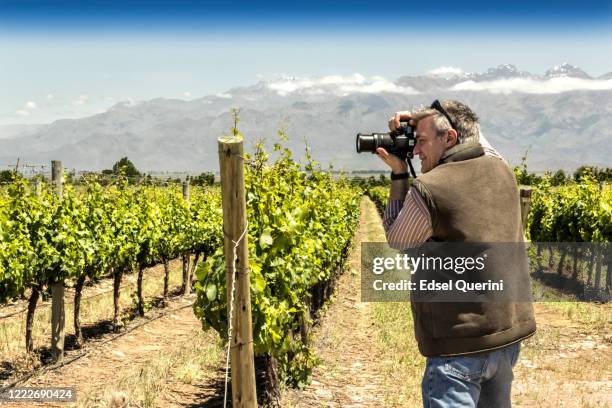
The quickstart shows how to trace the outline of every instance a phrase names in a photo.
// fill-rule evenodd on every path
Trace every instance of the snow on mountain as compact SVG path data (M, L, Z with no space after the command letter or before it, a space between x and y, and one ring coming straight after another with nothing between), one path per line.
M482 73L470 73L454 67L443 67L428 71L425 75L409 76L400 77L396 82L399 86L411 87L421 92L434 89L442 90L467 91L488 91L498 93L523 92L532 93L557 93L583 89L586 90L609 89L610 84L595 82L591 82L592 78L581 69L566 62L550 69L542 76L519 70L516 66L509 64L501 64ZM580 79L585 81L562 80L558 82L558 78ZM604 76L596 80L606 80L611 78Z
M503 64L493 68L489 68L485 73L474 76L474 81L478 82L489 81L512 78L537 78L537 77L527 72L518 70L517 67L511 64Z
M508 64L492 68L482 74L476 75L466 81L453 84L449 89L455 91L484 91L502 94L518 93L537 94L554 94L577 91L603 91L612 90L612 78L602 77L594 79L587 74L581 69L566 63L548 69L542 77L518 70L515 66Z
M587 79L593 79L581 69L566 62L565 62L560 65L555 66L547 71L546 70L545 77L550 78L567 77Z

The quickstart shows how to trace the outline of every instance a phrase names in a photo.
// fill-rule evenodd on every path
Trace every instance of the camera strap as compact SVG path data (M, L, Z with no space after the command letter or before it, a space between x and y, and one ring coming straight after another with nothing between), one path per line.
M414 169L410 158L408 158L407 161L409 166L410 172L413 178L415 178L417 177Z

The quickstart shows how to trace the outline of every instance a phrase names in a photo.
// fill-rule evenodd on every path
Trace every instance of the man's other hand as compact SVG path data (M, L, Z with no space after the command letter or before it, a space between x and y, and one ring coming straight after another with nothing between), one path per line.
M413 114L409 111L401 111L396 113L388 120L389 129L393 132L397 130L401 127L401 122L409 122L410 126L414 126L414 121L411 120Z

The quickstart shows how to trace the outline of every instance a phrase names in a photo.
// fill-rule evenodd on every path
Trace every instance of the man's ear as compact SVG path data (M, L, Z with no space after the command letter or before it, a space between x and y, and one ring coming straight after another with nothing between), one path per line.
M458 135L455 129L449 129L446 134L445 142L448 148L455 146L458 142Z

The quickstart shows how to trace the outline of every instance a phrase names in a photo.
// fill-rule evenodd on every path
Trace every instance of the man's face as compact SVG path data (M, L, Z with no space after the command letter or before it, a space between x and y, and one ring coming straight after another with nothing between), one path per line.
M413 151L414 154L419 156L421 163L421 172L425 173L434 168L447 148L447 144L444 137L442 138L437 138L432 115L420 120L418 123L416 130L416 144Z

